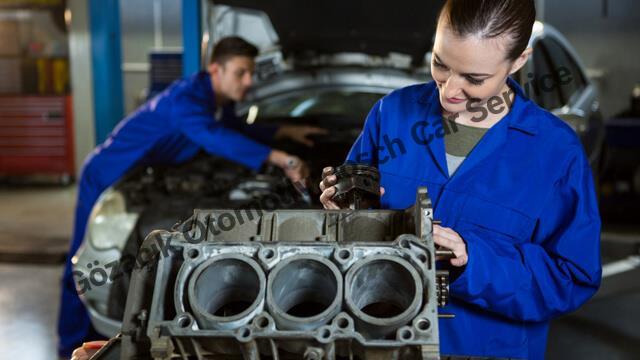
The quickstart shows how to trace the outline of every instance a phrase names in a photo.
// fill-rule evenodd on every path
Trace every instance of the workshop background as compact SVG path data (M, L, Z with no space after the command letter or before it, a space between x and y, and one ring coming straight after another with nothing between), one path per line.
M1 0L0 8L0 359L56 359L56 325L62 268L71 235L76 195L76 180L84 159L96 145L103 141L117 122L172 80L200 69L209 39L210 22L216 19L205 11L215 4L201 0ZM551 359L640 359L640 26L640 2L633 0L552 1L538 0L539 20L556 28L574 48L589 79L597 86L599 109L604 123L602 148L595 175L598 179L600 207L603 219L602 254L604 267L603 284L598 294L578 311L553 321L549 337L547 357Z

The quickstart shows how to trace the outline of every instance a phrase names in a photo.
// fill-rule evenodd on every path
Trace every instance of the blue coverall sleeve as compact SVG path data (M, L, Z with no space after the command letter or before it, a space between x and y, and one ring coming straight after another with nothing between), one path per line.
M574 310L587 301L599 288L601 276L600 251L600 235L601 225L591 171L585 155L581 152L571 160L566 172L555 184L549 193L541 214L538 218L532 241L517 244L513 243L487 241L473 231L461 231L460 234L467 244L469 261L461 275L451 285L452 296L512 319L527 321L544 321Z
M222 123L218 122L208 113L196 107L183 107L177 107L177 110L172 115L178 118L180 130L186 137L203 148L207 152L242 164L254 170L258 170L267 158L271 150L268 146L259 143L251 139L235 130L225 127Z
M378 149L381 107L383 103L383 98L374 104L367 117L362 131L350 151L347 157L347 162L365 164L372 166L378 166Z

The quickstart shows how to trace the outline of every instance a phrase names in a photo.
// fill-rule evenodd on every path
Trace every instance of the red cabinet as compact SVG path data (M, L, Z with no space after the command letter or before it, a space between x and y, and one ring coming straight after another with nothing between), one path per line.
M74 160L72 112L71 96L0 96L0 174L9 175L55 174L67 177L74 175Z

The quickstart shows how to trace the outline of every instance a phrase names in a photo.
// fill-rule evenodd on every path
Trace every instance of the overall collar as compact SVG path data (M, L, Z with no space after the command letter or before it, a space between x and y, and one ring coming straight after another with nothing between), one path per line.
M534 116L528 114L531 108L537 106L529 99L528 99L521 86L516 81L509 77L507 81L508 86L515 92L514 103L510 112L504 120L508 120L509 128L520 130L531 135L536 135L538 132L538 119Z
M226 104L222 106L218 106L216 102L216 95L211 78L210 74L206 71L202 71L197 74L197 87L203 91L203 96L206 98L211 110L215 114L220 112L222 118L231 114L235 114L235 102L231 101Z
M488 131L459 167L454 175L458 177L472 169L500 148L506 141L509 129L518 130L533 136L537 134L538 126L536 117L529 114L529 110L533 104L526 96L523 90L515 80L508 78L507 84L515 92L513 104L508 114L491 128ZM431 87L427 86L426 91L417 98L419 102L428 106L427 121L431 124L442 121L442 113L439 98L439 91L434 82ZM430 154L445 179L449 179L444 140L442 136L434 136L427 146Z

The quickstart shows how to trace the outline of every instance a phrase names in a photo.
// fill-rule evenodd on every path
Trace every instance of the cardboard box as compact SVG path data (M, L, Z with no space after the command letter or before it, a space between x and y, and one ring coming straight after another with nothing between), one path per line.
M20 43L19 41L18 22L14 20L0 20L0 56L19 56L21 53Z
M18 94L22 92L22 82L21 59L18 57L0 57L0 94Z

